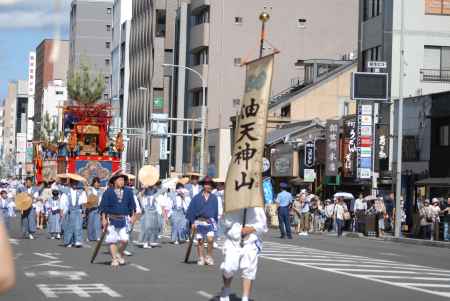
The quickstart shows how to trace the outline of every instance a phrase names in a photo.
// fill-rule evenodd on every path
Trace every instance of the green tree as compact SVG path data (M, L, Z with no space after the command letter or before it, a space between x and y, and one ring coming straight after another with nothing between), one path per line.
M103 92L105 88L105 82L103 74L99 73L93 78L90 68L87 64L82 62L79 69L69 76L67 86L68 90L68 94L71 99L76 101L82 104L92 104L102 98Z
M51 118L48 112L45 112L45 113L42 120L41 129L40 139L43 141L47 143L56 144L58 141L57 124L55 120Z

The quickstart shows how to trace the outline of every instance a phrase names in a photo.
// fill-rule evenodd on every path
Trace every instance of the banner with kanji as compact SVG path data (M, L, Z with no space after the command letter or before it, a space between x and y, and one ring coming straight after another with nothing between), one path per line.
M273 54L261 58L246 64L246 73L245 92L241 106L240 114L238 116L236 125L232 159L229 166L226 180L224 200L224 208L225 212L234 211L245 208L264 207L262 181L262 167L263 157L266 135L266 128L268 111L268 107L271 89L274 55Z

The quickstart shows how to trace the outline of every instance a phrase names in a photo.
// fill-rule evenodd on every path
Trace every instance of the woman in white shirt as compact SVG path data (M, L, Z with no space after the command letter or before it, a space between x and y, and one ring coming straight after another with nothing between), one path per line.
M144 213L141 220L141 240L143 244L143 248L151 248L158 245L158 237L161 230L162 224L161 226L162 209L160 205L156 200L157 196L157 192L152 188L146 188L142 195L141 202Z

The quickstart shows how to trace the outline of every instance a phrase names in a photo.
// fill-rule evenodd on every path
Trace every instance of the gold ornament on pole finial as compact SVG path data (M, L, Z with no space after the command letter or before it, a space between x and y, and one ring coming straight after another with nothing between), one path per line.
M270 15L266 12L262 12L259 17L260 21L265 22L266 22L270 19Z

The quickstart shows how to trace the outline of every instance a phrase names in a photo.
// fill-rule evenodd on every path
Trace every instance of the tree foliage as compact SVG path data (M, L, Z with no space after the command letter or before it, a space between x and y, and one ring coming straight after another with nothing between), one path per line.
M85 63L81 63L79 70L75 71L69 77L67 86L68 90L68 94L71 99L76 101L82 104L92 104L102 98L103 92L105 88L105 83L103 75L99 73L94 78L89 66Z
M56 144L58 142L58 138L57 125L56 120L52 119L47 111L46 113L45 111L42 122L41 129L40 139L46 143Z

